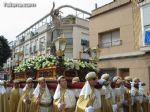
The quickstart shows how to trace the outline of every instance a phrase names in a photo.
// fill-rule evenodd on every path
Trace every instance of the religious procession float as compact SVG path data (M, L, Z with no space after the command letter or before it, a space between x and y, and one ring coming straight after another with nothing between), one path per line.
M61 62L57 58L56 56L51 55L46 57L44 56L39 56L33 59L29 59L25 61L24 61L18 66L14 69L14 73L12 75L12 80L17 80L24 85L26 79L30 77L34 79L35 83L39 77L45 77L46 81L48 84L50 88L55 88L56 84L57 77L58 77L61 75L65 76L65 77L69 83L70 86L72 86L71 83L73 77L79 77L81 83L76 87L82 87L85 81L85 77L88 72L93 71L97 72L97 65L94 63L85 61L77 60L66 58L62 59Z

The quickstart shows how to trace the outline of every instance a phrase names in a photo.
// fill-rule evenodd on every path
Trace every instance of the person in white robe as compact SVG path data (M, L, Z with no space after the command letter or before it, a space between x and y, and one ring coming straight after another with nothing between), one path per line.
M10 105L10 112L16 112L17 110L18 105L20 97L22 93L22 89L19 88L19 81L18 80L14 80L13 83L13 88L11 89L10 96L9 105L10 103L9 107Z
M23 93L20 98L18 105L17 112L29 112L30 108L30 105L33 91L33 82L32 84L33 80L32 78L28 78L26 81L26 84L24 88L23 89Z
M67 81L64 76L59 76L57 80L58 84L55 92L54 95L53 100L54 98L53 105L53 112L74 112L75 108L76 101L75 96L72 90L67 89Z
M139 84L141 84L140 79L136 77L133 79L133 82L131 82L131 94L133 102L133 112L143 112L143 110L142 106L143 100L144 90L140 90L144 88L139 88Z
M101 112L101 97L100 90L95 89L95 87L94 87L97 83L97 76L95 72L89 72L86 76L85 78L86 80L85 84L81 90L78 101L77 100L76 111L74 112Z
M5 101L4 94L6 93L6 89L4 87L4 81L0 80L0 112L4 112L4 99Z
M52 112L51 107L52 109L51 105L52 101L52 97L47 86L46 82L44 77L40 77L39 79L38 77L38 82L37 86L33 92L33 97L31 103L30 112Z
M121 78L122 77L116 76L113 78L113 83L115 84L115 88L112 88L112 100L113 108L113 112L123 112L124 111L123 107L124 101L125 88L123 84L123 82Z
M76 99L80 98L79 97L79 96L81 89L75 88L74 90L73 88L73 92L75 95ZM80 81L79 77L74 77L72 80L72 84L75 85L79 83L80 83Z
M101 76L101 80L105 80L102 82L104 82L102 88L101 89L101 93L102 107L102 112L113 112L112 103L112 89L110 85L110 81L109 78L110 78L109 74L106 73Z

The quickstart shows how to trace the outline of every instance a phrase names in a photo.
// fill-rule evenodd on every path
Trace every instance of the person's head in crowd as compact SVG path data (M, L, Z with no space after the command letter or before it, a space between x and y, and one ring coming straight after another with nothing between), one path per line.
M134 79L133 77L133 82L135 82L135 84L139 84L140 80L139 78L135 77Z
M59 76L57 80L57 81L61 88L62 88L66 89L67 87L67 81L64 76Z
M4 87L7 88L7 81L4 80Z
M13 82L13 86L16 88L19 88L19 81L18 80L14 80Z
M97 83L97 76L95 72L90 72L86 75L85 79L87 79L85 80L89 82L90 86L95 86Z
M74 77L72 80L72 84L79 82L80 82L80 81L79 77Z
M8 80L6 81L6 85L8 85L12 82L9 80Z
M126 76L124 79L125 83L131 84L129 83L132 82L132 78L130 76Z
M40 88L45 88L46 84L45 79L44 77L40 77L39 79L38 77L38 81Z
M113 76L113 82L117 85L115 86L119 85L118 86L122 84L123 82L121 77L119 76L115 76L114 78Z
M27 86L30 88L34 87L33 86L33 79L32 78L28 78L26 81Z
M110 84L109 78L109 74L106 73L101 76L101 80L105 81L104 82L103 84L107 86Z

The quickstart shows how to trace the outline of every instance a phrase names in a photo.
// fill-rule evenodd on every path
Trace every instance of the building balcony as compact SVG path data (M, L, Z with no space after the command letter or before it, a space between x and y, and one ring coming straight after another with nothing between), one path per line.
M19 52L14 53L19 56L23 56L24 54L24 52L22 51L17 51Z
M21 44L25 41L25 37L23 35L21 40L20 38L19 44Z
M50 39L48 42L47 40L46 47L49 48L50 48L52 44L52 41Z
M62 19L62 23L65 24L75 24L75 22L76 18L74 16L70 15Z
M37 29L38 34L39 33L43 33L42 32L48 29L48 24L44 24L46 25L43 25Z
M122 40L117 40L115 41L108 42L102 43L100 43L99 46L101 48L107 48L111 47L118 46L122 45Z
M73 38L66 38L67 42L67 45L73 45Z
M25 40L28 40L34 36L34 33L32 31L30 32L25 36Z

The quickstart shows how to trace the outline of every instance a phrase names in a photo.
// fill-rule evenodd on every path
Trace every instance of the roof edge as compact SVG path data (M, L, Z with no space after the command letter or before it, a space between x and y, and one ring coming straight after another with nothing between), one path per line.
M127 5L131 3L131 0L120 0L123 2L119 2L118 0L113 2L112 2L103 6L96 9L91 12L96 14L92 14L88 19L90 19L105 13L113 10L121 7ZM94 12L99 11L96 13Z

